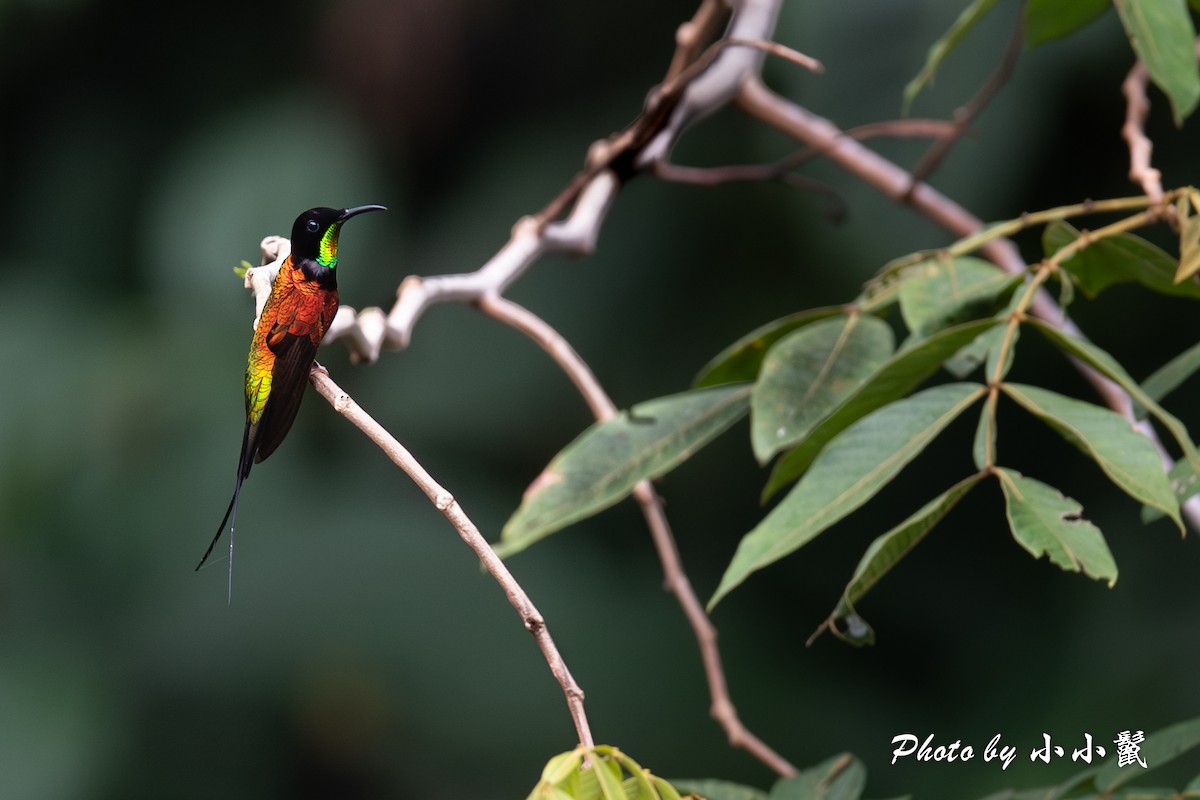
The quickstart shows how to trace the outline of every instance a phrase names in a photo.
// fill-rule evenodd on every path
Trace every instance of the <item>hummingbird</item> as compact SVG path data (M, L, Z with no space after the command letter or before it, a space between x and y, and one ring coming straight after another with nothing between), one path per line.
M245 375L246 420L232 498L214 537L195 570L204 565L229 521L230 543L230 588L232 577L232 549L238 499L243 482L254 465L270 456L284 439L297 414L318 347L338 309L337 275L339 233L345 221L364 212L387 209L380 205L366 205L342 209L319 207L301 213L293 223L290 253L282 263L253 334Z

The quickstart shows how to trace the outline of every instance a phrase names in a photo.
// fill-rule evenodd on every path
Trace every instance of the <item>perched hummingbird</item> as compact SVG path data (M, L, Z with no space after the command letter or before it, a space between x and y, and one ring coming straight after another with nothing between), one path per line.
M230 575L232 575L232 549L237 503L242 483L255 463L265 460L281 443L293 423L304 394L315 353L339 306L336 274L339 231L346 220L363 212L387 209L380 205L365 205L341 210L321 207L303 212L294 222L291 237L291 251L281 265L253 335L246 370L246 420L233 495L218 530L196 569L202 567L229 521L231 546Z

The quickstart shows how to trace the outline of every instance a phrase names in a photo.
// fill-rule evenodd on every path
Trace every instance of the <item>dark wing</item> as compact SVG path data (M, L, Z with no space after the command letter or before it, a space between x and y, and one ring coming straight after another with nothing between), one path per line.
M280 336L269 338L268 344L275 355L270 394L255 433L257 449L254 459L255 463L261 462L271 455L285 437L293 423L306 390L310 371L317 348L310 337L284 333Z

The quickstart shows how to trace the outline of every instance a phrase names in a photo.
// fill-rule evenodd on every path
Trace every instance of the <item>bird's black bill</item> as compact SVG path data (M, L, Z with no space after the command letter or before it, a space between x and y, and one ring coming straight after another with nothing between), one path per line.
M371 204L343 209L338 218L341 222L359 214L371 211L384 211L388 209L384 206Z

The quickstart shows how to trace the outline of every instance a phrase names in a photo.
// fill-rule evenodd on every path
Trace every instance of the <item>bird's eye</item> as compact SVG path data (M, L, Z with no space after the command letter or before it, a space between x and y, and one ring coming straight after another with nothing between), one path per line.
M309 219L306 224L308 231L315 233L319 230L320 226L317 220L313 219Z

